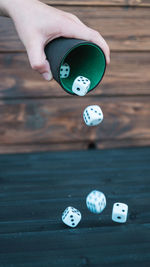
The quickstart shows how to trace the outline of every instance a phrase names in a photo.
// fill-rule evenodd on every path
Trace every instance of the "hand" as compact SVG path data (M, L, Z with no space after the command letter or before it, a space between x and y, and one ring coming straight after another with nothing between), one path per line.
M44 50L45 45L54 39L61 36L64 37L81 39L93 42L100 46L106 57L106 61L108 65L110 61L110 53L109 48L106 42L100 34L100 33L90 28L81 22L78 17L70 13L62 11L53 7L47 5L37 0L11 0L9 4L9 8L8 12L10 17L12 18L19 36L25 47L26 48L30 64L32 68L40 73L47 80L52 80L52 75L49 63L46 59L46 56Z

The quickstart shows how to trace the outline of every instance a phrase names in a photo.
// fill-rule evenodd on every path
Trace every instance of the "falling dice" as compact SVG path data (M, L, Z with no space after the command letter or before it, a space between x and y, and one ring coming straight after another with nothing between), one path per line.
M91 82L90 81L88 78L82 76L78 76L74 81L72 86L72 90L76 95L83 96L88 92L88 90L90 87Z
M67 207L69 208L66 208L62 215L62 221L67 225L71 227L76 227L80 221L81 219L81 215L80 211L72 207Z
M66 63L62 65L60 69L60 78L67 78L69 76L70 72L70 66Z
M101 213L104 209L106 206L106 200L105 196L102 192L95 190L94 190L90 193L89 193L86 199L86 204L88 209L93 213Z
M126 222L127 218L128 210L128 206L126 204L122 203L114 203L112 213L112 220L119 223L123 223Z
M86 125L91 126L95 126L102 122L103 118L103 113L101 109L98 105L92 105L87 107L86 107L83 113L83 117L86 124Z

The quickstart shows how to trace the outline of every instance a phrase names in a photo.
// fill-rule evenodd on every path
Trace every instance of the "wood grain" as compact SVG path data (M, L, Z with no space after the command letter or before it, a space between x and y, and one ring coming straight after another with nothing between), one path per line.
M77 15L85 24L94 29L99 31L108 43L111 50L111 63L107 70L102 82L95 90L82 99L71 96L62 90L62 89L55 81L47 82L36 72L31 69L24 46L20 40L11 19L0 17L0 109L0 153L30 152L35 151L75 149L73 150L118 147L141 146L150 145L150 125L149 120L150 114L149 93L150 79L149 75L150 53L150 35L149 31L150 27L149 11L150 3L148 0L119 0L93 1L89 0L83 1L74 0L70 1L64 1L60 0L54 1L43 0L42 2L55 6L60 9ZM93 103L101 104L104 114L104 121L99 127L89 128L85 126L82 120L82 112L85 106Z
M118 141L127 139L131 146L132 142L138 146L140 140L142 139L147 140L147 144L149 144L150 134L150 97L90 97L82 99L76 97L69 97L71 98L57 99L50 99L10 100L0 101L0 145L12 145L19 144L17 145L54 144L58 144L76 142L94 142L99 141L102 147L103 140L108 142L109 139L113 144L113 140ZM104 120L102 124L97 127L88 127L83 123L82 114L84 108L91 104L97 104L101 106L104 114Z
M2 266L9 267L31 266L35 267L62 266L131 266L138 267L142 265L147 267L150 260L150 245L149 240L150 226L149 222L150 214L149 210L150 192L149 178L150 166L149 162L150 158L150 148L139 148L133 149L124 149L92 151L37 153L10 155L0 155L0 195L1 199L0 206L1 210L0 215L0 243L3 244L0 248L0 262ZM89 212L86 207L85 200L88 193L95 188L105 193L107 201L107 206L101 215L95 215ZM82 215L82 219L77 228L71 229L64 225L61 220L61 215L64 209L71 205L81 210ZM112 222L111 215L113 203L118 201L125 203L129 206L129 210L127 222L122 225Z
M102 81L99 85L95 90L88 94L88 96L102 96L109 95L107 96L124 95L150 95L150 78L149 74L150 64L150 53L142 52L144 53L130 53L126 52L122 53L111 52L111 63L108 67L104 77ZM70 95L65 92L58 83L54 80L50 82L45 81L41 75L35 71L31 69L28 59L27 54L8 53L10 54L0 54L0 98L39 97L39 98L46 97L70 97Z
M150 7L150 3L149 0L110 0L112 1L106 0L105 1L101 0L94 1L88 0L83 1L75 0L70 0L66 1L60 0L55 1L53 0L43 0L40 2L43 2L47 4L56 6L59 5L76 5L81 6L79 5L88 6L127 6L135 6L146 7Z
M80 7L76 6L72 7L66 6L59 6L59 8L65 11L73 13L79 17L85 24L94 29L99 31L106 40L112 51L150 51L150 35L149 30L150 26L149 13L149 8L142 8L142 10L139 8L127 8L115 7L111 8L107 7L85 7ZM17 51L25 51L24 47L20 40L12 23L10 19L6 18L0 18L0 26L1 24L0 33L0 52Z
M69 151L90 150L101 149L120 148L141 147L143 147L150 146L150 140L149 138L145 139L134 139L128 138L130 139L122 139L118 141L117 139L111 139L99 141L97 140L89 141L91 140L72 142L55 143L39 144L40 143L32 144L21 144L15 145L17 144L0 144L0 154L8 154L25 153L39 152L54 151L59 151L57 152L64 151Z

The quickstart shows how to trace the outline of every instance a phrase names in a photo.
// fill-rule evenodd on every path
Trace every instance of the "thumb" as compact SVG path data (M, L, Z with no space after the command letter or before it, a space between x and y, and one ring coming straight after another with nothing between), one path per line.
M36 41L32 42L31 46L27 48L27 52L30 64L32 68L33 69L37 71L42 75L44 79L49 81L53 78L52 75L49 63L46 58L45 52L44 51L44 47L43 45L39 43L39 39L38 42L35 43L35 42Z

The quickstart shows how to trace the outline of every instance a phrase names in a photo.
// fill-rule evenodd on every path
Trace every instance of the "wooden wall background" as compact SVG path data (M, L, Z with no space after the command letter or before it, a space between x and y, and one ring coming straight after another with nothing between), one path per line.
M54 81L50 82L45 81L37 72L31 69L24 47L18 37L11 19L0 17L0 153L8 153L51 150L74 149L83 149L95 147L99 148L120 147L150 145L150 37L150 0L130 0L92 1L88 0L80 1L75 0L65 1L60 0L50 1L42 1L61 9L75 14L85 23L89 26L99 31L109 44L111 51L111 63L107 70L102 82L95 91L82 98L71 96L63 91L59 85ZM104 122L98 127L88 127L83 123L82 116L82 112L88 104L100 104L104 113Z

